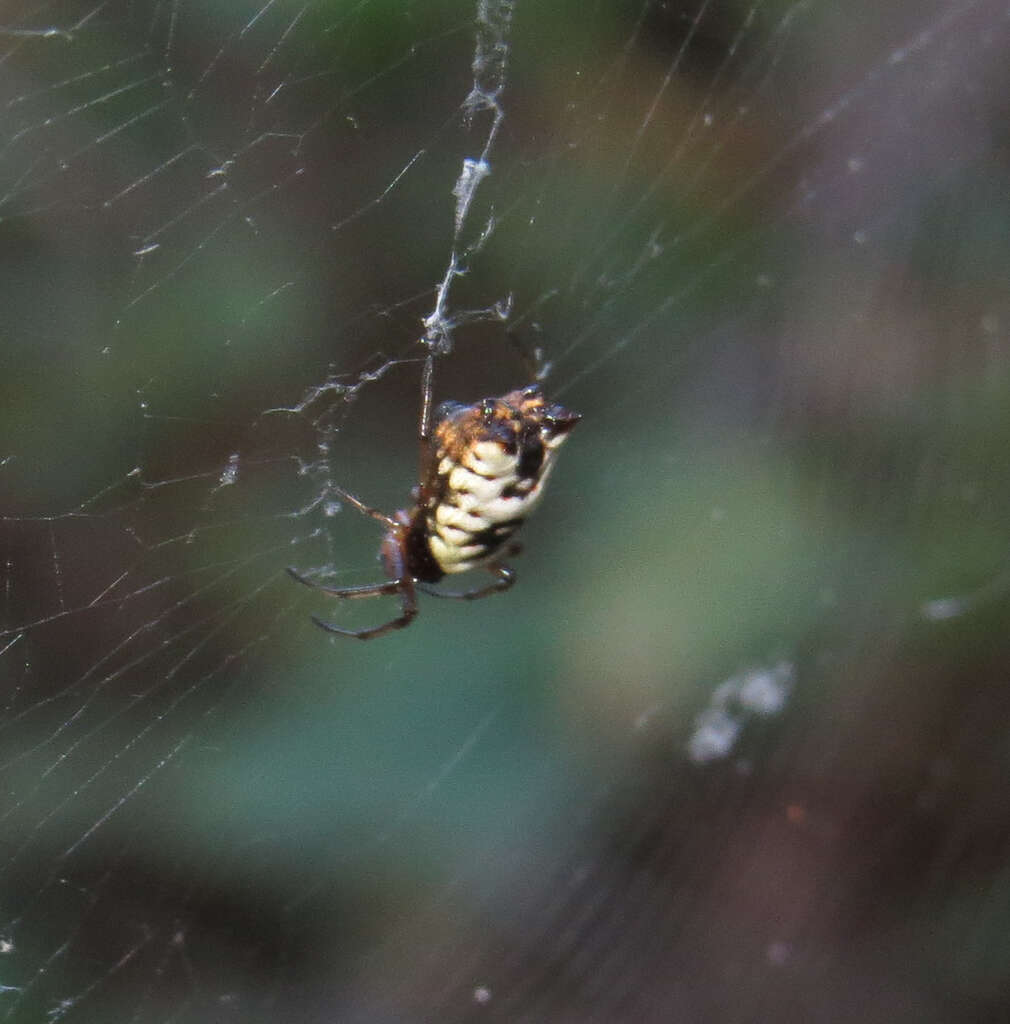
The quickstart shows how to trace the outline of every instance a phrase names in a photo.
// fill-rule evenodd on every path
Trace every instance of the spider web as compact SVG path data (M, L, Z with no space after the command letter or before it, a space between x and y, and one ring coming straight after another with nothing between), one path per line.
M1007 814L1004 806L1008 576L1007 349L1007 9L991 1L843 5L819 1L596 4L96 0L5 5L0 33L0 251L4 255L0 665L0 1021L997 1020L1007 995ZM391 615L384 599L340 605L291 581L288 565L334 587L379 579L377 525L340 502L340 487L389 512L407 504L416 476L421 371L434 354L436 399L474 400L524 384L539 363L548 394L584 414L525 540L514 591L473 605L427 600L411 630L364 645L325 637L311 613L353 628Z

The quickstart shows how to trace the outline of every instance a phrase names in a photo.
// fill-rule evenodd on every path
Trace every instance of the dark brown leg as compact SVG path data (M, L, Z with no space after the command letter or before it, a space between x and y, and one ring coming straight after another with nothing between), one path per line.
M355 630L344 629L315 616L311 619L316 625L327 632L342 636L365 640L380 636L388 632L404 628L409 625L417 613L416 595L413 581L407 578L395 582L399 585L402 607L401 615L379 626Z
M462 600L476 600L508 589L515 583L516 575L512 569L503 565L493 565L486 568L497 577L494 582L486 586L468 591L443 591L419 584L416 588L429 595L440 598Z
M401 580L392 580L379 584L334 588L320 584L301 574L292 567L287 567L286 572L296 580L309 588L318 590L328 595L343 598L367 598L376 596L397 594L401 591Z
M418 612L413 578L406 574L402 546L392 546L392 568L397 578L378 584L339 588L326 587L316 583L289 567L287 571L295 580L312 589L319 590L330 596L350 599L399 594L401 601L401 615L381 625L357 630L346 629L314 616L311 620L322 630L338 635L365 640L408 626Z
M349 504L361 513L382 523L394 531L400 529L401 525L396 520L377 509L366 505L359 499L349 492L339 487L332 487L333 492L344 502Z

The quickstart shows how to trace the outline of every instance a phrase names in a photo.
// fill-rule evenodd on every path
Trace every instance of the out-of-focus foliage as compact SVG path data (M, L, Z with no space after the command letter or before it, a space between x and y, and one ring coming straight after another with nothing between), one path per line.
M0 296L8 366L0 380L3 609L0 771L0 1012L12 1020L542 1021L995 1021L1008 1000L1006 799L1010 585L1010 409L1006 15L996 3L908 3L518 5L505 35L504 119L472 208L454 237L457 178L488 140L488 111L465 117L478 32L471 4L110 3L12 11L0 33ZM357 626L392 614L384 599L343 605L291 582L288 564L334 585L378 579L379 525L338 504L335 484L390 512L408 503L416 475L420 336L454 247L467 271L450 289L450 314L511 304L511 324L464 316L436 376L437 398L475 399L524 382L522 350L540 348L552 367L545 387L584 415L525 534L513 591L475 604L427 599L413 628L369 645L329 640L309 614Z

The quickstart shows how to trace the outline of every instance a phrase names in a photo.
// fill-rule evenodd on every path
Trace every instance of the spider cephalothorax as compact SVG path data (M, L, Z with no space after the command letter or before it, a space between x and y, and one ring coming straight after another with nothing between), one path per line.
M365 639L408 625L417 613L416 588L440 597L475 599L511 586L515 578L511 570L497 559L500 555L517 553L519 548L508 542L540 500L557 451L581 416L544 399L538 384L495 398L488 398L474 404L444 403L437 411L435 429L428 435L421 420L422 470L413 508L389 517L341 491L344 500L389 526L380 550L388 581L382 584L345 588L318 587L330 596L357 598L399 593L402 604L401 616L377 627L350 631L315 618L316 623L330 632ZM464 593L438 591L427 588L447 575L482 567L496 575L493 584ZM293 577L310 586L318 586L290 568Z

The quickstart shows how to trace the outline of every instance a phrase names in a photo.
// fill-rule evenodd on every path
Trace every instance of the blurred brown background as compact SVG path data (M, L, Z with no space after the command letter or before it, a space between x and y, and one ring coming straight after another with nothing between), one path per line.
M1 376L0 1015L10 1021L1000 1021L1010 995L1006 676L1010 660L1007 70L1008 21L998 3L661 3L569 4L111 3L11 7L0 30L0 244L4 370ZM544 350L550 393L585 415L525 536L514 591L470 606L426 600L412 629L365 645L326 638L309 614L356 626L389 617L385 601L343 607L290 581L288 564L334 585L377 580L378 526L334 501L335 483L389 512L406 504L416 476L420 335L454 245L467 272L451 288L454 350L437 362L436 397L471 401L525 382L519 348ZM492 119L464 101L504 66L503 121L458 236L453 191L465 159L481 156ZM466 315L512 298L510 324Z

